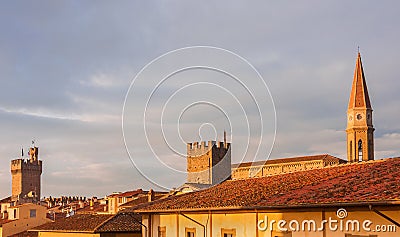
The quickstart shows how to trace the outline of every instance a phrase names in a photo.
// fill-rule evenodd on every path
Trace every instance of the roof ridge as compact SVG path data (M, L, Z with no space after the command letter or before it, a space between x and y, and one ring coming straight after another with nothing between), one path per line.
M245 165L255 164L256 165L262 165L258 163L263 163L263 166L264 165L268 163L269 161L272 162L272 161L276 162L283 161L280 163L284 163L284 161L288 160L292 160L306 158L315 158L320 157L319 159L323 160L326 159L335 159L344 160L344 159L331 155L327 153L323 153L325 154L306 155L297 156L289 157L285 157L270 159L263 160L251 161L246 162L238 163L231 164L232 167L242 167Z
M109 221L114 218L117 214L115 214L113 215L102 222L97 226L94 228L94 232L96 232L97 228L98 229ZM88 215L90 215L89 213ZM97 215L96 213L95 215Z
M143 225L141 222L141 215L137 213L131 212L119 212L116 214L111 218L105 221L105 222L98 226L94 229L94 233L96 233L111 232L110 227L113 228L118 229L118 231L121 231L120 227L115 227L122 224L120 223L126 223L122 225L132 227L130 228L138 227L141 229ZM127 223L126 218L130 218L128 222Z

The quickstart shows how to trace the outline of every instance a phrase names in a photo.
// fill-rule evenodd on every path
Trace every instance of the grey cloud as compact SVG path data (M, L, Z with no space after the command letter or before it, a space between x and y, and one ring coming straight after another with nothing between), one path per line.
M123 145L120 117L125 94L134 75L151 60L164 53L177 48L194 45L212 45L232 50L249 60L261 73L272 92L278 115L278 135L272 158L326 152L340 156L344 155L345 112L352 79L357 47L360 46L374 112L377 157L396 156L399 131L397 105L399 100L398 89L397 57L400 51L398 26L399 18L397 11L399 3L395 1L376 2L352 1L303 1L297 2L281 1L231 2L199 3L183 1L147 2L121 1L117 4L106 1L43 1L39 4L31 2L13 1L0 3L0 79L1 83L0 104L0 127L2 132L0 174L0 196L8 196L10 189L9 160L19 155L21 145L28 146L31 138L37 139L46 168L43 178L43 191L45 195L75 194L104 195L110 192L142 187L147 188L153 187L132 167ZM174 186L184 181L184 176L171 177L169 172L159 169L160 179ZM137 150L144 167L149 167L147 161L153 156L138 146ZM244 129L236 128L233 141L241 142L245 140ZM173 162L175 158L166 154L166 162ZM229 110L229 100L220 102ZM107 179L95 177L104 174L111 177ZM76 118L75 120L57 118L62 116ZM186 130L191 127L189 123L182 125ZM135 126L140 120L128 121ZM147 90L149 85L144 84L142 89ZM189 120L199 118L192 114Z

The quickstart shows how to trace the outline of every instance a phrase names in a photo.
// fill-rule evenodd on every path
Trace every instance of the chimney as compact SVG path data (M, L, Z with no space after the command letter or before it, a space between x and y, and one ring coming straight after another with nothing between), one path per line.
M38 147L30 147L29 154L30 158L30 162L33 162L38 160Z
M154 201L154 192L151 188L148 193L148 202L150 202Z
M224 129L224 148L227 148L227 143L226 136L226 132Z

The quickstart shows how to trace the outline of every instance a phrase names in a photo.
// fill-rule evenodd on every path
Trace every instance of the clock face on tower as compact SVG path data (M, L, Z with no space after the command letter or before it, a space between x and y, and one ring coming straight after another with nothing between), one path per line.
M362 114L357 114L356 116L357 120L361 120L363 118Z

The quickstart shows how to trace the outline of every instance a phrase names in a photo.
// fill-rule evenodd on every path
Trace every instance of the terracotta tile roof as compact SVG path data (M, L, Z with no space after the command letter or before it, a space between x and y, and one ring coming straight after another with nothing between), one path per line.
M319 169L273 176L240 180L227 181L205 190L159 200L142 206L135 212L164 212L181 210L190 211L198 210L235 209L249 209L297 207L344 204L353 205L374 202L400 204L400 158L389 159L347 164Z
M65 218L67 214L66 213L58 212L50 212L52 213L47 212L46 215L47 218L51 220L57 219L55 220L57 220L61 218Z
M145 203L149 202L148 201L148 196L146 195L130 201L126 203L121 205L120 207L122 208L133 207L140 204Z
M113 218L113 215L103 215L81 214L77 214L70 217L59 219L54 222L47 223L43 225L34 228L34 230L39 231L55 231L76 232L94 232L96 228L102 224L109 219Z
M24 206L30 206L34 205L37 206L41 206L41 205L33 203L21 203L23 204L14 205L16 206L11 206L8 208L18 208Z
M97 228L96 229L95 233L110 232L141 232L142 227L140 223L141 223L141 215L134 213L118 213L112 218Z
M0 200L0 203L6 203L11 202L11 196L4 198Z
M130 197L138 195L139 194L146 193L148 192L141 190L143 189L138 189L136 190L123 192L123 193L112 194L107 197Z
M278 164L285 163L296 162L307 161L320 160L329 161L333 160L337 161L341 164L348 162L344 160L330 155L328 154L319 154L321 155L304 156L287 158L271 159L270 159L266 161L262 161L248 162L236 164L232 164L232 168L245 167L255 166L266 165Z
M109 232L141 232L141 215L134 213L119 213L115 215L111 215L105 214L106 215L84 214L77 214L70 217L66 218L59 219L54 222L47 223L43 225L34 228L33 231L50 232L54 231L59 232L88 232L92 233Z
M126 203L121 205L120 207L123 208L127 208L134 207L141 204L146 203L148 203L148 195L144 195L136 199L134 199ZM154 195L154 199L153 201L163 198L164 196L168 194L169 193L160 192L159 193Z
M92 207L89 205L86 206L82 208L77 209L76 212L76 213L81 214L93 214L99 212L106 212L108 209L108 205L106 204L100 204L99 202L95 202Z
M142 189L137 189L139 190L129 191L125 192L118 195L120 197L129 197L134 196L140 194L144 192Z

